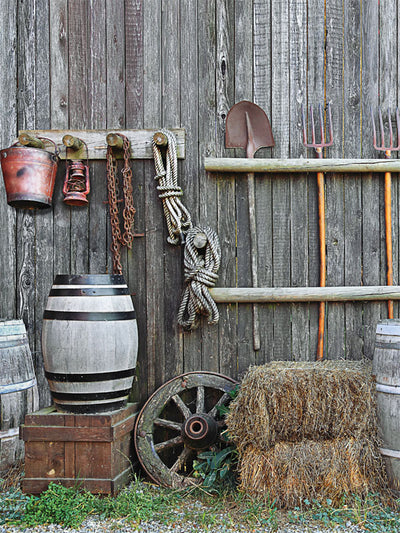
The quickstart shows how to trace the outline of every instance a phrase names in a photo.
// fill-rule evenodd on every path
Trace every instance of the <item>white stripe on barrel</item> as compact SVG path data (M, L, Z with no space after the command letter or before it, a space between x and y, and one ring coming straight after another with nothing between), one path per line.
M382 320L377 326L373 364L373 373L376 377L377 405L377 411L380 430L384 445L381 450L385 462L389 480L390 488L396 491L400 491L400 320Z
M79 275L74 276L57 276L51 289L44 314L42 337L42 347L46 374L56 408L63 411L91 413L116 410L125 405L132 385L137 357L138 339L136 317L128 287L120 275Z

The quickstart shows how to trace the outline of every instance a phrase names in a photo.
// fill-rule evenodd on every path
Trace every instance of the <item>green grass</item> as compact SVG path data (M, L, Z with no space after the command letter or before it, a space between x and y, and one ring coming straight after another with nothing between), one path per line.
M65 527L78 527L86 518L97 516L103 519L115 519L117 528L122 520L135 525L151 520L166 524L191 523L197 528L212 532L217 527L224 526L226 531L241 524L245 530L251 530L259 527L272 532L284 524L309 525L319 524L328 527L339 525L346 529L349 525L358 525L368 532L396 533L400 532L400 512L380 506L378 496L372 496L365 502L356 497L345 499L338 508L334 508L329 500L324 503L304 501L302 507L288 512L283 512L276 509L274 502L252 498L233 489L210 492L203 488L195 488L184 491L176 491L159 487L135 478L130 486L121 491L116 497L98 497L80 489L80 487L68 488L53 483L39 497L23 495L17 487L0 493L0 524L14 524L22 528L35 525L52 523L61 524Z

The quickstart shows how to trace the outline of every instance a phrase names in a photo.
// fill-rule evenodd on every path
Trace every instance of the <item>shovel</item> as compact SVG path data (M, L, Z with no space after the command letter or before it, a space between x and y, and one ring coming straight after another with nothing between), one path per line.
M262 147L271 147L275 145L270 124L268 117L262 109L254 103L247 101L241 101L233 106L229 111L226 118L226 127L225 144L226 148L245 148L247 158L253 158L256 151ZM252 279L253 287L257 287L258 283L257 262L258 258L257 249L257 236L255 210L255 198L254 173L247 173L248 191L249 218L250 238L250 247ZM253 347L256 352L260 349L260 336L259 329L258 308L256 304L253 304Z

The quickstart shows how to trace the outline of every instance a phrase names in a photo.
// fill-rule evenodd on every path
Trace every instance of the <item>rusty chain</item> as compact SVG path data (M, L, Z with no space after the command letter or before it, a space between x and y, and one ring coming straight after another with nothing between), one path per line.
M110 214L112 238L112 243L110 248L113 256L113 274L122 274L121 255L121 247L126 246L131 250L134 236L133 230L135 210L133 203L132 170L130 165L131 149L130 142L126 136L119 134L123 141L123 152L124 164L121 172L123 179L123 185L124 207L122 212L123 226L123 234L121 230L120 219L120 212L118 207L119 185L117 164L111 145L107 149L107 156L106 165L107 179L108 199Z

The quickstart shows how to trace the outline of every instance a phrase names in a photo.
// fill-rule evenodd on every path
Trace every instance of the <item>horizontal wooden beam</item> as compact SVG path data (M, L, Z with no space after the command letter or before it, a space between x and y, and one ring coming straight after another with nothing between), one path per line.
M211 172L247 172L245 173L256 172L265 173L272 172L276 173L303 172L325 172L348 173L392 172L400 172L400 159L305 159L301 158L297 159L267 159L255 158L251 159L243 158L210 158L204 159L205 170Z
M351 301L394 300L400 300L400 286L345 286L341 287L311 287L269 288L265 287L261 288L214 288L210 289L210 293L215 302L220 303L277 303L290 302Z
M84 144L78 149L68 149L63 143L64 136L79 139L88 145L88 158L92 160L97 160L106 159L107 145L107 135L114 133L119 133L125 136L130 140L132 149L132 159L153 159L152 143L154 134L160 129L144 129L142 130L21 130L18 135L27 138L46 138L55 142L60 153L60 158L73 160L80 159L87 159L86 148ZM185 159L185 130L181 128L173 128L169 130L175 134L177 142L177 155L178 159ZM49 150L54 151L53 146L45 141L45 143ZM122 151L119 156L118 150L115 150L116 157L122 157Z

